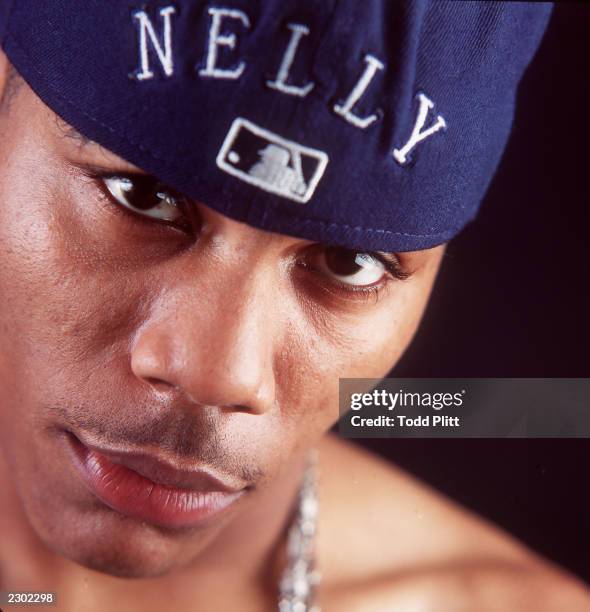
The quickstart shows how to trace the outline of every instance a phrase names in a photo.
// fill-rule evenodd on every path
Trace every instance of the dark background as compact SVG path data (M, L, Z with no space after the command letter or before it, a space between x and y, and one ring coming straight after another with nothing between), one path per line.
M426 316L413 344L391 375L402 377L590 377L590 71L590 2L557 4L546 37L522 84L512 137L477 221L451 243ZM482 515L489 518L550 559L590 580L590 439L405 439L391 440L381 439L362 442Z

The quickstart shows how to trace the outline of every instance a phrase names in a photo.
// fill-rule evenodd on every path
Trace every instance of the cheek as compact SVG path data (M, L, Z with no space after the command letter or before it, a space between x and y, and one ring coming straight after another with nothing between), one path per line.
M338 418L339 378L381 378L390 371L410 342L421 318L434 276L435 270L425 270L410 281L394 282L386 297L376 304L368 304L352 312L338 313L315 307L300 309L283 340L283 348L277 354L276 362L277 400L290 427L297 432L297 437L302 443L311 444L311 438L319 438Z
M32 421L38 418L38 406L58 403L58 397L68 397L72 403L100 378L104 387L105 365L116 363L119 372L123 371L122 352L140 311L141 288L126 271L106 264L98 252L80 241L83 235L68 216L68 194L50 181L51 175L61 176L48 158L32 159L25 157L22 163L3 167L0 171L0 265L0 327L2 338L0 349L0 384L3 390L0 415L8 432L18 419ZM45 168L35 172L33 167ZM23 175L31 179L22 181ZM16 149L15 159L20 158Z

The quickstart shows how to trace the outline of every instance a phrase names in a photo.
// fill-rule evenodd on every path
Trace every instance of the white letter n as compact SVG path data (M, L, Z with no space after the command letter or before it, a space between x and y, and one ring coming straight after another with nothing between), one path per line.
M172 5L164 8L160 9L159 14L164 22L163 45L156 33L152 23L149 17L145 11L138 11L132 16L138 21L139 27L140 67L134 75L137 80L145 80L153 78L154 74L150 68L148 46L148 38L156 54L166 76L171 76L174 71L172 48L172 34L171 15L177 11Z
M420 104L415 124L411 135L407 143L400 149L394 149L392 154L396 161L401 165L405 165L408 160L408 155L413 148L420 142L442 129L446 128L446 122L442 116L438 115L435 123L430 127L423 131L422 130L425 124L429 111L434 107L434 103L423 93L418 93L418 97Z

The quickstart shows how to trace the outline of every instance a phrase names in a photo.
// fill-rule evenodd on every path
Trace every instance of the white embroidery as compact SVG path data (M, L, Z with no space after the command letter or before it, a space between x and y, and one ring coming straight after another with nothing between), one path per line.
M378 119L378 115L375 114L362 118L351 112L353 107L359 100L366 90L377 71L384 69L384 64L372 55L368 54L364 58L366 65L365 69L359 80L345 102L341 104L336 104L332 109L341 116L348 122L357 127L365 129Z
M160 9L159 14L164 22L163 47L157 35L149 17L145 11L138 11L132 16L138 21L139 27L140 60L141 70L134 75L137 80L146 80L154 77L154 73L150 68L148 46L148 37L154 50L161 64L166 76L172 76L174 69L172 49L172 33L171 16L177 11L172 5L164 8Z
M267 191L301 203L309 202L324 172L329 160L328 156L325 152L307 147L281 137L243 118L235 118L216 159L217 166L222 170L248 183Z
M446 122L442 116L438 115L435 123L428 129L421 131L426 121L428 113L434 107L434 103L424 93L419 93L417 96L420 102L417 118L411 135L407 143L400 149L394 149L392 154L396 161L401 165L407 164L408 158L408 154L417 144L441 129L446 128Z
M234 69L224 69L216 67L218 55L218 47L226 46L233 50L236 45L236 38L235 34L230 34L224 35L220 34L222 19L226 17L240 20L245 28L250 28L250 22L248 17L242 10L224 8L210 7L207 12L212 16L211 29L210 27L206 67L199 71L199 76L221 79L238 79L242 74L246 65L244 61L240 62Z
M305 97L314 87L314 83L310 82L303 86L288 85L287 82L289 75L289 71L293 63L298 46L302 37L309 34L309 29L305 25L293 23L289 23L288 26L292 33L289 43L282 60L277 77L274 81L266 81L268 87L275 89L287 94L301 97Z

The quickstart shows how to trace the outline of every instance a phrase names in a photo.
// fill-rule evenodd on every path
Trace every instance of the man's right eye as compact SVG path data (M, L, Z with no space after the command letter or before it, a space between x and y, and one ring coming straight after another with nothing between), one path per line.
M137 214L157 220L177 223L181 221L185 216L181 206L180 199L170 193L170 190L156 179L147 175L138 175L134 176L108 176L99 178L110 195L118 204Z

